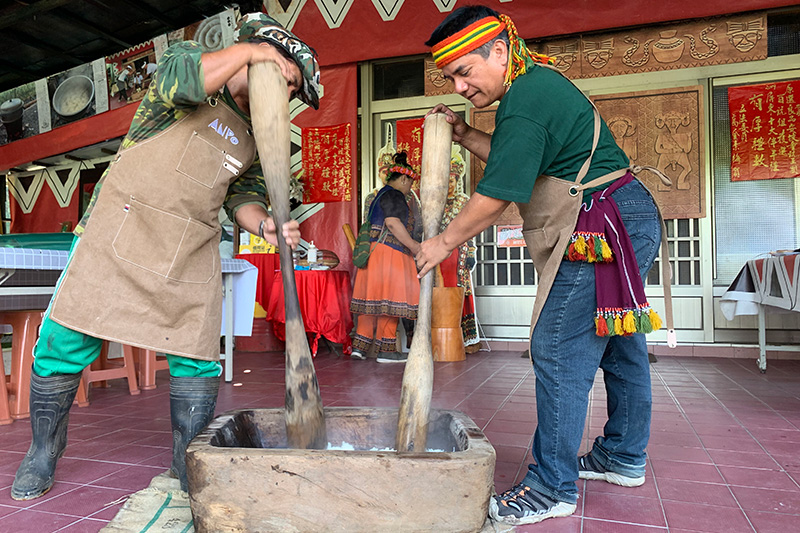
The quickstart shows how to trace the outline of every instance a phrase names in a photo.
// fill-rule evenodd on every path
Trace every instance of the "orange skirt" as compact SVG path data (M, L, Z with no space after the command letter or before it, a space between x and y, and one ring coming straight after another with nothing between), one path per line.
M357 271L350 308L352 312L362 315L385 315L416 320L419 301L419 283L415 261L409 255L381 243L373 243L367 267Z

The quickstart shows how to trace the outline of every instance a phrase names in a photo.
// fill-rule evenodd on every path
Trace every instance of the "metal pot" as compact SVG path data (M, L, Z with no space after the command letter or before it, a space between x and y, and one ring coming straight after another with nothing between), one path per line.
M23 114L24 108L22 100L18 98L12 98L0 104L0 121L5 127L8 141L19 139L23 137Z
M21 119L23 112L23 103L21 99L17 98L13 98L3 102L0 106L0 120L4 123L9 123Z
M91 104L94 98L94 84L92 80L86 76L82 75L76 75L68 78L61 83L57 88L53 96L53 107L57 114L62 117L69 120L75 118L86 110Z

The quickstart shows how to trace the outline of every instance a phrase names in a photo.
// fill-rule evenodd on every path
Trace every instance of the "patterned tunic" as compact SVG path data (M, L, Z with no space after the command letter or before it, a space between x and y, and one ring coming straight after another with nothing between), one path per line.
M155 136L192 112L209 97L204 90L204 74L201 62L202 46L195 41L183 41L170 46L161 57L151 85L136 112L128 132L121 145L121 152L137 143ZM257 202L267 208L266 187L258 157L252 166L230 184L224 205L229 218L233 221L236 210L243 205ZM95 203L103 182L102 177L96 186L88 207L75 231L76 235L81 236ZM225 86L218 97L249 122L249 117L240 111Z
M470 239L458 247L458 286L465 288L465 303L461 323L462 331L465 345L475 344L479 341L474 311L472 282L470 273L475 260L475 253L476 249L474 239ZM470 198L462 193L455 193L452 197L448 197L440 227L440 232L444 230L462 209Z

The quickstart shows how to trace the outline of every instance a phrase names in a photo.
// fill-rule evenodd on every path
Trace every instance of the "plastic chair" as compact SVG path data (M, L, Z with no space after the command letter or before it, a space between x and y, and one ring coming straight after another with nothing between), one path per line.
M168 370L169 366L166 357L158 356L157 352L152 350L147 350L139 348L134 348L134 354L138 367L139 385L141 390L151 390L156 388L156 372L162 370Z
M84 369L76 397L79 405L85 402L88 406L88 384L99 382L101 386L107 386L106 380L124 378L128 380L128 386L131 395L138 395L140 391L138 385L134 357L134 347L123 345L122 365L112 365L113 360L108 360L108 341L104 341L100 356L90 365Z
M7 401L11 419L21 419L29 416L29 401L31 372L33 361L33 348L38 337L38 332L44 314L44 310L22 310L20 311L0 311L0 324L9 324L12 328L11 370L9 381L5 384L5 374L3 370L4 391L0 395L11 396L15 399ZM0 419L2 419L2 407L0 407Z

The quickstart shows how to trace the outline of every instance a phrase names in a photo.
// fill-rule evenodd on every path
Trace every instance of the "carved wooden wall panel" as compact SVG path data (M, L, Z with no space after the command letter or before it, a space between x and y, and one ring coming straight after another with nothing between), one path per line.
M534 48L539 52L556 57L556 67L572 79L598 77L732 63L765 59L767 55L767 15L763 12L699 20L678 24L662 25L624 31L576 37L539 43Z
M437 96L455 93L453 82L444 78L441 69L437 68L432 57L426 57L425 62L424 91L425 96Z
M672 180L672 187L666 187L652 172L642 171L638 176L655 196L665 218L701 218L705 216L704 201L704 121L702 93L702 85L679 88L597 96L592 98L620 147L625 151L633 164L658 168Z

